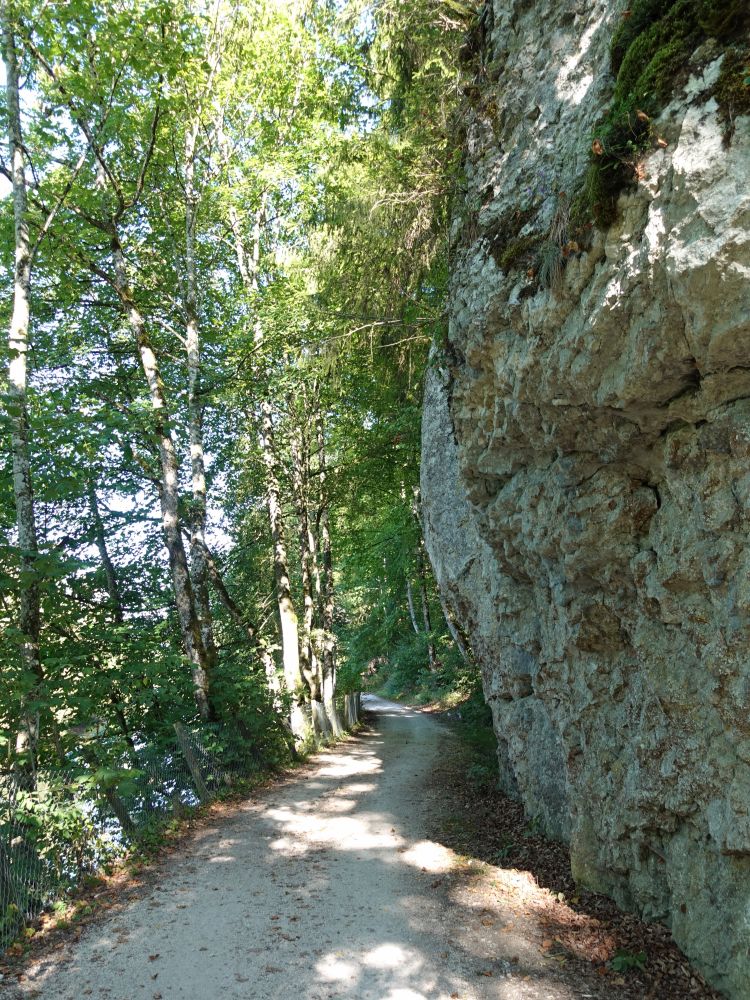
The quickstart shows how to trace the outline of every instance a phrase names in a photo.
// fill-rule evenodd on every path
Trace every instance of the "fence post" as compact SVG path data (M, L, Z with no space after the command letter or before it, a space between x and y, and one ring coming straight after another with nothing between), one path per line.
M179 747L184 757L194 782L199 799L202 801L208 800L211 796L203 778L198 760L190 743L189 735L181 723L175 721L174 726Z

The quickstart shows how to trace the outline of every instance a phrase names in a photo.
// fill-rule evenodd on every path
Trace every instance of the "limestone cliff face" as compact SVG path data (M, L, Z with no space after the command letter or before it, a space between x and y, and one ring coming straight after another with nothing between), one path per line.
M444 596L464 628L481 669L496 728L503 783L553 835L569 840L576 877L648 916L668 921L678 942L731 997L750 996L750 120L736 116L730 141L714 95L724 55L710 40L694 53L653 129L656 140L639 168L640 180L621 195L615 221L566 247L560 275L547 271L533 240L554 230L591 157L591 129L612 98L608 45L626 4L496 0L486 30L483 77L466 144L468 189L455 234L449 342L428 374L425 398L422 484L427 546Z

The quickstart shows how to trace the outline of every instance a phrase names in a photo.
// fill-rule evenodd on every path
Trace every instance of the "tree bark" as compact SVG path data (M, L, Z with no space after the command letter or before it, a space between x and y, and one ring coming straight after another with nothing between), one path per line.
M88 500L93 522L93 529L95 541L105 574L112 615L115 624L120 625L124 623L124 610L115 568L108 551L104 526L101 517L98 502L95 483L91 480L88 486Z
M3 49L6 79L7 124L13 196L14 234L15 245L12 313L9 333L8 406L11 435L13 481L20 566L18 623L22 666L33 686L24 706L16 748L28 755L31 774L35 774L39 726L39 699L43 676L39 642L41 629L40 598L36 570L38 547L30 459L30 428L27 397L32 253L27 206L26 160L21 121L19 76L12 3L7 0L2 4Z
M181 723L175 722L174 727L178 744L193 779L196 791L201 802L206 802L211 798L211 794L204 780L198 759L193 749L189 734Z
M291 699L291 726L296 739L306 739L308 727L304 709L304 688L300 664L298 621L292 597L284 532L275 446L272 406L265 400L261 405L261 421L260 446L266 470L267 492L267 501L273 546L273 561L281 632L283 664L286 687Z
M114 624L120 626L124 624L124 607L114 564L110 556L106 541L106 535L98 504L95 482L90 479L88 489L88 501L93 520L94 537L105 574ZM135 744L122 706L124 697L116 686L111 690L110 699L114 713L126 741L131 750L135 752ZM104 668L100 666L100 671L104 673Z
M196 146L199 128L198 116L187 131L185 149L185 212L186 234L185 256L186 266L185 303L186 334L185 338L188 372L188 419L191 465L192 502L190 516L191 539L190 544L191 575L195 604L209 676L218 660L209 595L209 574L205 556L205 543L207 504L202 406L200 397L201 375L200 333L198 309L196 250L196 229L199 198L195 183Z
M330 527L329 505L326 487L327 472L324 421L319 405L316 417L316 430L318 461L319 493L319 506L317 519L320 541L319 545L322 565L320 578L321 626L323 633L323 648L322 652L323 674L323 692L326 711L336 736L342 735L343 728L335 702L336 690L336 647L333 629L335 603L332 549Z
M456 623L445 599L438 587L438 594L442 611L447 627L462 658L467 663L471 662L471 656L467 644Z
M303 599L303 616L300 637L300 668L310 691L311 703L322 703L321 679L318 662L312 644L312 634L314 614L313 581L313 548L309 520L307 490L308 475L307 470L308 451L300 423L292 414L293 424L290 445L291 449L293 492L298 528L300 565ZM331 727L326 725L325 714L317 705L313 705L313 722L324 732Z
M273 421L273 408L267 399L260 404L260 423L259 444L266 471L267 503L273 548L273 562L280 627L284 681L290 700L290 723L295 739L304 740L308 734L308 720L304 709L305 689L301 670L298 620L292 596L285 539ZM246 292L250 297L258 294L261 247L261 230L265 212L265 199L261 196L261 202L254 219L252 250L249 256L246 248L239 213L232 205L229 209L229 218L238 269ZM252 337L257 348L263 343L263 332L259 319L255 319ZM220 138L226 169L229 170L229 156L227 144Z
M184 646L190 663L196 701L201 718L207 721L214 717L210 699L210 662L202 638L199 618L196 612L194 595L179 523L179 461L172 437L166 397L156 355L151 345L145 321L136 304L130 284L124 255L116 227L113 223L111 238L111 247L115 276L115 287L134 335L141 363L150 393L155 434L158 444L161 470L160 481L160 497L162 516L162 528L168 554L178 616Z
M417 566L421 603L421 607L425 633L428 637L428 654L429 668L431 672L437 671L438 664L435 646L432 636L432 626L427 587L426 555L425 550L421 509L421 499L418 486L413 489L413 512L419 531L419 536L417 546Z
M413 590L411 582L407 574L406 581L406 587L407 601L410 618L414 632L418 635L420 634L420 629L417 621L413 597Z
M220 570L207 546L203 543L204 555L210 579L219 599L235 623L245 635L258 656L266 674L268 688L276 709L281 710L281 688L276 672L276 666L272 655L259 636L256 626L247 620L227 589Z

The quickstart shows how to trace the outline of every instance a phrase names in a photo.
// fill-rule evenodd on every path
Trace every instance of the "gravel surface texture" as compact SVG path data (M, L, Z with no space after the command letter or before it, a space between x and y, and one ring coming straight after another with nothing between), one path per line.
M182 848L160 865L139 896L84 929L79 940L43 954L0 990L2 999L40 997L46 1000L267 1000L371 1000L517 1000L576 1000L622 996L614 983L603 984L595 969L569 969L552 953L547 919L549 894L528 873L497 867L457 853L426 834L446 804L432 783L441 761L455 752L456 737L449 727L429 715L366 695L370 724L363 733L314 758L311 764L199 830Z

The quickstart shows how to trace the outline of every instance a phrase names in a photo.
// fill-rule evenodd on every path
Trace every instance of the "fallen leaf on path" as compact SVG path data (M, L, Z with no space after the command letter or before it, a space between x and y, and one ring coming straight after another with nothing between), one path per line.
M157 960L160 956L160 953L156 953L148 956L149 960L149 961L153 961Z

